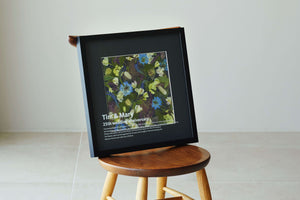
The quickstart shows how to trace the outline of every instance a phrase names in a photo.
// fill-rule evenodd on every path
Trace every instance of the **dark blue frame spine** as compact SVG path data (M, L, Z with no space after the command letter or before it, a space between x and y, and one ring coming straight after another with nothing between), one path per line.
M81 79L81 83L82 87L85 111L87 128L88 135L89 141L90 156L93 157L95 157L94 148L92 137L92 133L91 129L89 113L88 103L86 89L84 72L83 65L81 49L80 41L80 37L78 37L77 46L78 56L79 60L79 64Z

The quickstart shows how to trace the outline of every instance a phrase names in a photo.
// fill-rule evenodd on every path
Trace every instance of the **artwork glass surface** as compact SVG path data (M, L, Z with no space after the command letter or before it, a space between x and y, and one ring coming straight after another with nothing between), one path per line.
M104 122L104 131L106 134L106 140L118 138L116 134L121 134L129 129L137 129L146 130L145 128L149 127L167 125L176 123L173 105L172 92L168 64L167 51L161 51L159 52L152 52L124 55L102 57L101 61L106 98L107 109L109 113L102 115Z

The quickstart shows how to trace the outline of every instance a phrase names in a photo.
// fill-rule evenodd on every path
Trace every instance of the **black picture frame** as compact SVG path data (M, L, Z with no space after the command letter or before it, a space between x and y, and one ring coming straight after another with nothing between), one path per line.
M176 28L142 31L84 36L78 36L77 44L84 100L91 157L103 157L113 154L145 149L198 142L198 138L187 54L184 28Z

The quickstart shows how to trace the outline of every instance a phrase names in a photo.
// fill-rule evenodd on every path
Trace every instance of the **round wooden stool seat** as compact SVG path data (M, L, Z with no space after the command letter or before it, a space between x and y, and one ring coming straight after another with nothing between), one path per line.
M160 148L140 151L120 154L116 154L108 157L103 158L99 158L100 163L104 169L112 173L126 175L130 176L149 177L162 177L179 175L194 172L199 170L205 167L208 163L210 159L210 155L208 151L202 148L196 146L190 145L184 145L186 146L181 146Z

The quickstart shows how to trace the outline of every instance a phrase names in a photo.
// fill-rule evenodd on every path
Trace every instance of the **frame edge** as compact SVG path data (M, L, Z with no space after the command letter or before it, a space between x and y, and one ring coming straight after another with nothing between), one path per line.
M87 96L85 80L83 64L82 55L81 50L80 37L77 37L77 49L79 61L80 74L81 80L82 89L83 93L84 107L86 117L86 121L88 136L89 143L90 155L91 157L95 157L94 146L92 138L92 132L90 122L89 112Z

